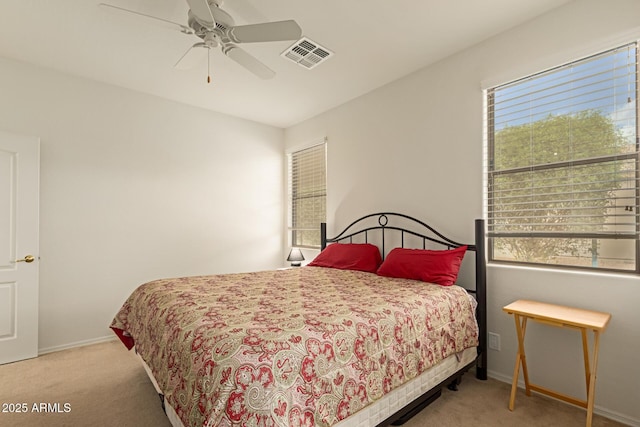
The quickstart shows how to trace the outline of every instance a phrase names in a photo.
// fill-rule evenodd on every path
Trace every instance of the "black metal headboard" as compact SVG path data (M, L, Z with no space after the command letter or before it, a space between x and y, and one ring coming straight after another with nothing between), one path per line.
M400 247L405 247L405 236L412 236L422 241L422 249L426 249L427 242L437 243L450 249L466 245L468 251L475 251L475 289L467 291L474 293L478 304L477 313L477 319L480 331L476 372L477 379L487 380L487 316L486 291L485 223L483 219L475 219L475 241L471 243L460 243L445 236L426 223L407 215L391 212L382 212L367 215L355 220L342 231L334 237L328 238L327 234L326 223L321 223L321 250L325 249L328 243L353 242L354 238L363 239L365 243L369 243L370 235L379 233L381 254L384 260L386 253L385 245L390 233L400 233ZM377 216L377 224L373 221Z

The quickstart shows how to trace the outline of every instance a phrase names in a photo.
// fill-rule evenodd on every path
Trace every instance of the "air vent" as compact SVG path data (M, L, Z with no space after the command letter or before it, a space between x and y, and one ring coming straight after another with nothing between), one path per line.
M283 52L282 52L281 56L290 60L307 69L311 69L330 58L334 53L315 42L305 37L303 37Z

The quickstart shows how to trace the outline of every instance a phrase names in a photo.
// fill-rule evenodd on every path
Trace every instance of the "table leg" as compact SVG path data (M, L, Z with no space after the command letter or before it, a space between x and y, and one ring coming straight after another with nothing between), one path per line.
M595 330L593 331L594 337L593 360L592 368L590 375L589 382L589 386L587 398L587 415L586 426L591 427L592 423L595 395L595 390L596 374L598 358L599 346L599 332Z
M585 371L586 387L587 397L589 393L590 377L591 373L589 355L588 342L587 335L587 331L585 328L581 328L582 341L583 347L584 367Z
M513 411L515 404L515 396L516 396L520 365L522 365L523 375L525 383L525 390L528 397L531 394L529 386L528 370L527 368L525 351L524 346L524 341L526 330L527 320L526 316L521 319L521 316L514 313L514 317L516 325L516 329L518 341L518 350L514 370L512 386L509 404L509 409Z
M515 367L514 369L512 385L510 396L509 405L509 410L512 411L514 410L516 392L517 390L517 385L520 367L520 354L517 354L516 359Z

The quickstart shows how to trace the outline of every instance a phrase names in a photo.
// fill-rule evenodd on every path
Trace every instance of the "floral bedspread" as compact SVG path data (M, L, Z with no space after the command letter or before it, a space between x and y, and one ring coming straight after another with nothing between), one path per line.
M132 293L110 325L128 347L133 345L151 369L167 400L187 427L244 425L263 426L330 426L349 416L448 356L478 344L478 330L474 315L476 303L460 286L445 287L409 280L380 277L371 273L316 267L304 267L295 269L158 280L144 284Z

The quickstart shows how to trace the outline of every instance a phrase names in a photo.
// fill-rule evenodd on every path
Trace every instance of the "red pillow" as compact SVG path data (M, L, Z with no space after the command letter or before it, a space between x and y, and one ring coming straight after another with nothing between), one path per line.
M448 286L455 284L460 266L468 246L462 246L452 250L427 250L396 248L391 251L377 271L378 275L389 277L412 279Z
M355 270L375 273L382 262L381 256L379 250L375 245L369 244L349 244L335 243L326 247L308 266L326 267L340 269Z

